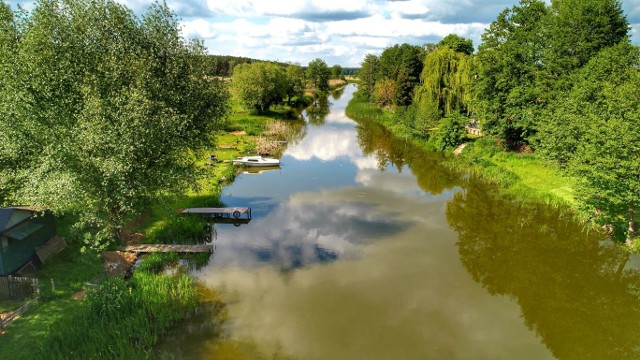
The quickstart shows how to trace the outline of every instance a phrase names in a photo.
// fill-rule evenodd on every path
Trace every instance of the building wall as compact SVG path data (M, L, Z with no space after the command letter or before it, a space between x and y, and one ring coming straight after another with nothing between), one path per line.
M5 276L14 272L24 265L36 256L35 248L44 244L52 237L55 236L55 230L54 219L51 214L47 213L45 215L32 218L26 221L42 224L43 226L22 240L9 239L8 245L5 249L0 243L0 276Z

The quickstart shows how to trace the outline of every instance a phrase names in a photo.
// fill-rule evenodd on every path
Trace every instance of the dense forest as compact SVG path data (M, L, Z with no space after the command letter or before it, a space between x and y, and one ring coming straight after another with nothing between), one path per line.
M457 145L464 134L464 126L470 123L479 124L485 134L494 137L505 150L532 152L557 164L579 178L581 183L577 191L585 211L602 224L613 225L616 234L633 240L637 232L636 210L640 202L640 49L630 43L629 24L618 0L555 0L549 5L540 0L521 0L519 4L501 12L482 35L482 43L475 52L472 41L453 34L438 43L421 47L402 44L385 49L380 56L369 54L363 60L359 74L361 85L360 95L393 112L395 120L415 136L431 140L441 149Z

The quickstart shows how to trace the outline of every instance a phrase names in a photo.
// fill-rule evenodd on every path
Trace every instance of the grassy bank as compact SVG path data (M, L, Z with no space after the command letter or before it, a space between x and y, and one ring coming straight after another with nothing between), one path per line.
M147 256L142 265L127 282L121 276L109 277L102 265L99 253L80 253L81 242L68 238L69 247L41 268L35 275L41 280L42 290L41 301L7 328L5 334L0 336L0 359L126 359L149 358L155 343L199 303L198 285L185 273L166 274L162 269L177 262L179 255L173 254ZM223 185L233 180L236 172L230 160L238 156L255 152L257 138L267 131L268 124L277 120L289 118L291 109L281 106L266 114L257 115L244 111L233 103L234 111L224 129L217 136L216 141L198 162L200 171L197 182L190 188L179 194L161 194L154 202L147 213L141 216L126 230L145 243L174 243L198 241L203 238L207 225L203 218L182 216L175 211L180 208L222 205L219 199ZM187 257L195 267L207 262L208 254ZM63 219L58 223L59 231L63 236L69 233L70 221ZM209 154L215 154L220 161L211 161ZM13 304L8 302L2 304L4 310ZM55 291L50 280L54 281Z
M575 206L574 189L577 180L563 173L558 167L534 154L520 154L503 151L492 138L488 137L467 139L468 144L459 157L452 156L447 158L447 165L463 172L471 173L502 186L505 192L511 195L543 202L561 205ZM418 136L402 124L395 121L392 112L381 109L376 105L368 101L366 97L355 95L346 108L346 114L353 119L375 121L383 125L393 133L401 137L406 137L425 150L434 151L434 144Z

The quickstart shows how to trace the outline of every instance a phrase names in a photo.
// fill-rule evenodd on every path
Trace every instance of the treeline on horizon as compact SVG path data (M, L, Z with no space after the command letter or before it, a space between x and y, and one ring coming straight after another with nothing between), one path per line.
M225 55L203 55L205 66L209 75L223 77L231 77L234 67L240 64L249 64L259 62L274 63L283 67L296 64L285 63L276 61L263 60L244 57ZM347 67L346 68L340 67L344 76L352 76L357 74L359 68ZM306 67L302 68L306 70Z
M640 49L629 41L629 24L618 0L553 0L549 6L542 0L521 0L519 4L502 11L482 35L482 42L475 53L471 40L452 34L437 44L428 44L424 47L401 44L385 49L379 57L368 53L361 65L359 95L393 112L394 121L416 136L431 140L440 148L458 145L470 121L477 122L485 134L493 138L506 150L527 151L554 162L576 176L580 182L576 192L579 205L599 223L614 225L616 234L632 239L637 235L636 213L640 200Z

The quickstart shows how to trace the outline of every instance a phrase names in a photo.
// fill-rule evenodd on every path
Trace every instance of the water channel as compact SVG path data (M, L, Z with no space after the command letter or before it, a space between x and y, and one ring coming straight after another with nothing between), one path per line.
M526 204L503 197L492 186L444 167L438 154L423 152L375 124L359 124L345 116L344 109L356 88L350 84L342 93L329 98L329 111L311 113L296 140L291 142L282 156L282 169L255 174L242 174L224 190L223 201L230 206L251 206L254 220L245 225L216 224L215 252L208 266L193 273L207 288L214 289L211 305L181 324L157 349L160 356L182 359L640 359L640 268L637 256L630 257L596 233L588 233L561 210L547 206Z

